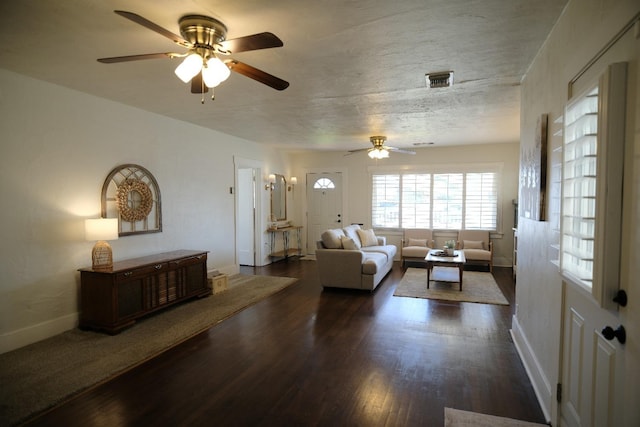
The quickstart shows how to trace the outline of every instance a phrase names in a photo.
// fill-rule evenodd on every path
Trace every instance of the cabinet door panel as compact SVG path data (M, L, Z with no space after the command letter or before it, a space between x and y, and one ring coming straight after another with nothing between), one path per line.
M134 315L143 310L142 297L142 290L143 282L142 278L137 280L127 281L118 283L118 317L119 319Z
M190 265L185 268L186 272L186 288L188 294L196 293L203 290L206 286L206 264L200 263L201 264Z

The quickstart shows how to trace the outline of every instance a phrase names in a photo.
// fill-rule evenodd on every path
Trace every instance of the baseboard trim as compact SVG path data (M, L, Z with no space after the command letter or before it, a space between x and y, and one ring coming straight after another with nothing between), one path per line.
M551 404L553 397L553 393L549 382L531 346L519 324L517 317L514 315L512 319L512 328L510 331L511 336L519 356L523 364L534 389L537 398L546 419L548 423L551 422Z
M77 327L79 320L79 314L78 312L27 327L13 331L0 335L0 354L8 352L62 333L73 328Z

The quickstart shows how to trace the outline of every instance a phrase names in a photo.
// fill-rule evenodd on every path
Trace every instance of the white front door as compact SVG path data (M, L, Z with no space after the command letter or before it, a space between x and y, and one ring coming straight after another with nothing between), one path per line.
M622 179L615 185L610 185L614 174L607 174L606 188L597 195L596 210L602 196L619 193L621 199L616 203L606 203L604 216L597 210L593 265L594 277L600 277L601 293L594 284L592 290L567 276L563 282L563 332L561 362L561 399L558 399L560 425L597 427L618 426L640 426L640 255L640 135L638 125L640 121L639 95L640 69L631 66L627 78L609 79L614 82L626 80L627 89L615 98L626 98L626 105L620 113L610 104L598 104L599 113L608 115L607 121L598 121L598 136L605 135L606 146L598 146L597 157L612 155L610 142L617 140L603 130L626 131L623 142L624 158L602 169L599 162L596 174L599 183L606 170L623 172ZM640 39L635 39L630 32L600 60L606 65L620 61L637 61L640 56ZM616 215L621 215L621 232L607 233L609 225L616 222ZM626 291L627 305L619 304L618 290ZM602 72L604 65L594 65L590 78ZM614 123L614 117L622 117L623 123L612 127L606 123ZM576 258L584 254L575 251Z
M339 172L332 173L308 173L306 177L308 214L307 215L307 253L311 254L315 253L316 243L320 238L323 231L333 228L343 228L342 205L342 174Z

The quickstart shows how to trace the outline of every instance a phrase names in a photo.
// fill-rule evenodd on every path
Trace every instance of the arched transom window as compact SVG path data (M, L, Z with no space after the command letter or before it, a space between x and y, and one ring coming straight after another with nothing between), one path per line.
M313 188L316 189L332 189L336 188L334 183L331 179L327 178L319 178L314 184Z

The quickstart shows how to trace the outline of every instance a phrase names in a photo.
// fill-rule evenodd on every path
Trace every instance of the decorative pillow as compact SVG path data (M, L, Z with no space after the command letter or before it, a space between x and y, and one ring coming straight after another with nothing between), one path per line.
M360 226L356 224L352 224L343 228L344 235L353 239L358 249L362 246L360 239L357 232L360 228Z
M409 238L408 241L407 246L412 246L427 247L427 239L417 239Z
M359 250L359 248L356 244L353 239L342 235L341 239L342 247L346 250Z
M358 229L357 232L363 247L373 246L377 246L378 245L378 241L373 230L372 229L366 230Z
M463 248L466 249L484 249L484 245L483 241L472 241L464 240L463 243Z
M340 229L331 229L323 232L321 238L323 244L325 248L330 249L341 249L342 247L341 237L344 236L344 232Z

